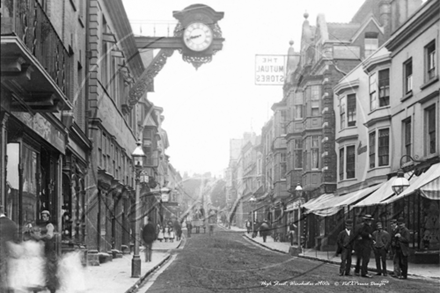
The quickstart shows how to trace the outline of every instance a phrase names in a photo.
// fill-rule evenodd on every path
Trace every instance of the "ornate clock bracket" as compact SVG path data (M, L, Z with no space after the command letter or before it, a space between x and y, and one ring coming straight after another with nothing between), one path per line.
M224 12L217 12L208 6L201 4L194 4L186 8L182 11L174 11L173 16L179 21L176 26L173 37L145 37L143 36L135 37L136 43L139 50L146 49L160 49L160 51L144 71L141 76L130 89L128 98L130 110L147 91L153 91L154 79L165 64L168 57L172 55L174 50L178 50L182 55L183 60L192 64L197 70L201 65L212 61L212 56L222 49L224 38L222 38L222 33L218 23L224 16ZM190 49L183 40L185 29L191 24L197 22L202 23L211 29L213 37L212 43L204 51L195 51Z

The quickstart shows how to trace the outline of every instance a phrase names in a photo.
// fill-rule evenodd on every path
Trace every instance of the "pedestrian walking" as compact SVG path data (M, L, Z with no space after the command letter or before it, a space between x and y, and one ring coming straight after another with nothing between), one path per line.
M162 226L158 223L156 228L157 230L157 238L161 243L163 239L164 241L164 235Z
M179 223L178 219L175 219L173 223L173 227L175 232L176 241L179 241L181 239L182 229L180 222Z
M0 292L8 293L13 291L8 287L8 277L9 273L8 262L10 258L11 254L10 247L10 243L17 243L19 239L18 236L18 227L15 222L5 216L3 206L0 206Z
M56 234L54 225L51 223L50 218L51 214L48 210L44 210L41 212L42 224L38 228L33 230L31 234L31 238L37 241L42 241L44 244L45 270L46 280L46 286L48 290L52 293L56 292L59 286L59 283L57 271L57 265L58 259L56 249L56 240L55 238Z
M151 262L152 258L152 249L153 243L156 239L156 230L154 225L151 221L149 217L147 215L147 222L144 226L142 230L142 239L144 243L145 249L145 258L146 262Z
M390 236L388 232L383 229L381 222L376 223L377 230L373 232L373 247L376 263L377 272L376 275L380 275L387 276L386 258L388 250L390 246Z
M338 235L337 240L337 254L341 254L341 262L339 272L339 276L351 276L350 272L352 260L353 240L352 225L353 223L351 219L345 220L345 229L341 231Z
M251 233L252 225L251 221L249 220L247 220L246 223L247 234L250 234Z
M370 258L371 251L373 242L372 241L373 237L372 235L373 231L372 224L373 218L370 214L363 215L363 222L356 233L357 243L358 248L357 255L357 263L355 269L355 275L359 275L359 269L361 277L369 278L373 278L368 272L368 265Z
M260 235L262 236L263 240L263 242L266 242L266 239L270 232L270 226L266 218L260 226Z
M408 265L409 246L410 234L409 230L405 226L404 218L399 218L398 223L398 229L396 234L394 235L396 243L396 251L398 259L400 270L401 268L401 276L399 276L399 279L407 279Z
M292 247L293 246L295 242L296 238L296 231L297 227L292 220L289 225L288 228L288 234L290 239L290 243Z
M390 234L391 244L390 250L391 258L393 261L393 270L392 277L398 278L401 274L400 266L399 263L399 259L397 255L397 240L395 236L398 232L398 228L397 221L396 219L392 219L390 228L391 228Z
M187 218L186 222L187 232L187 237L190 238L191 238L192 226L192 222L191 220Z
M260 224L259 224L258 220L255 220L254 223L253 227L253 231L252 238L255 238L257 236L259 229Z

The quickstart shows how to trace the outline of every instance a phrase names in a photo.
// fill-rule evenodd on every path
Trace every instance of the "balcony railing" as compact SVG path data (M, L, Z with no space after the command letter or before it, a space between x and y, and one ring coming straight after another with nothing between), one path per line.
M71 71L68 51L67 51L49 19L39 3L35 0L1 0L2 7L1 26L1 36L16 36L25 46L31 54L35 57L46 70L64 94L69 98L70 77Z

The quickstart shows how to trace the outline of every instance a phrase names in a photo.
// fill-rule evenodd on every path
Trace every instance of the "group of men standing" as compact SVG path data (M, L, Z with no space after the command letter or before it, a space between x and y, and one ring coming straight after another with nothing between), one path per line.
M353 223L351 219L345 220L345 229L338 234L337 241L338 248L336 253L341 255L341 261L339 273L342 276L351 276L350 272L352 260L352 252L354 251L357 259L354 271L355 275L367 278L372 278L372 275L368 274L368 264L370 259L371 251L373 250L376 262L377 275L387 276L386 258L389 251L393 257L394 270L392 276L401 279L407 279L408 266L409 244L410 233L406 227L403 218L396 219L391 220L391 228L390 232L384 230L381 222L376 222L376 229L372 228L373 218L371 215L364 215L362 223L353 231L352 227Z

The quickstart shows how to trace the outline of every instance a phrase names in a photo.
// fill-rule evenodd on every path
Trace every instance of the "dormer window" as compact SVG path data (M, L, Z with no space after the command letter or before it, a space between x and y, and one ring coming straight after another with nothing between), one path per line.
M365 58L366 58L375 52L378 48L379 44L378 37L378 33L374 32L369 32L365 33L364 43L365 51Z

